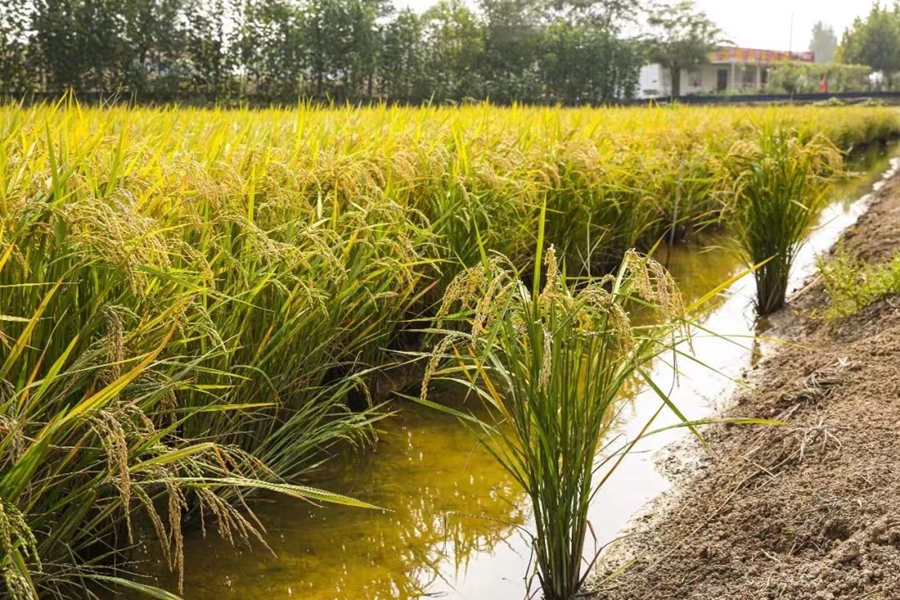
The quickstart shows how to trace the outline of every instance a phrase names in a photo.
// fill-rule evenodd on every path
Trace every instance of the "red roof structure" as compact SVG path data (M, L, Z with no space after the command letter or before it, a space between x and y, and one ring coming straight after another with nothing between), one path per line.
M710 54L710 63L769 63L796 62L811 63L815 62L815 56L813 52L789 52L736 47L723 47Z

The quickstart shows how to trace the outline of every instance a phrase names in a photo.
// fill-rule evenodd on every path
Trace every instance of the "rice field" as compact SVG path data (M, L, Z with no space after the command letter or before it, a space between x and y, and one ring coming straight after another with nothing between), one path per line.
M633 248L646 251L662 238L678 240L705 226L727 230L735 209L734 148L770 127L805 141L820 134L844 151L900 134L897 112L887 108L554 109L513 107L318 109L251 111L97 108L63 105L0 108L0 568L4 576L0 599L83 594L85 587L114 584L168 597L131 580L118 555L138 538L153 535L174 572L184 571L182 526L190 520L237 542L264 536L244 499L260 489L321 502L363 504L303 484L338 443L364 448L390 410L370 388L377 370L400 359L397 351L421 348L420 328L432 321L449 286L461 271L480 262L482 249L503 253L519 268L533 263L542 210L546 206L545 236L570 273L607 273Z

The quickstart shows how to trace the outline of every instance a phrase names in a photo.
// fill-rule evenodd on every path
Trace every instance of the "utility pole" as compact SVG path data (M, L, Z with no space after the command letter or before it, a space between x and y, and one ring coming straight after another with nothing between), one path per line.
M790 24L789 47L789 59L792 59L792 49L793 38L794 16L795 14L792 10Z

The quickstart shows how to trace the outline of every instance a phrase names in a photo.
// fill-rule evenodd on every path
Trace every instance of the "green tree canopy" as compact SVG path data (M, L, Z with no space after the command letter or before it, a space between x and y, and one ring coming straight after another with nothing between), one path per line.
M423 13L395 9L391 0L8 0L0 3L0 94L15 97L34 92L55 96L70 90L90 99L115 97L167 102L293 104L302 99L343 102L388 101L411 102L454 102L489 99L499 103L607 103L633 96L643 55L633 39L641 17L640 0L477 0L477 11L463 0L439 0Z
M900 69L900 4L896 3L892 9L875 4L866 19L858 18L844 34L839 53L841 61L846 64L863 64L882 74L889 88L894 76Z
M416 102L428 99L428 93L422 84L423 76L422 21L413 10L407 8L400 11L384 26L379 65L379 77L382 97L403 102Z
M6 0L0 7L0 93L12 94L25 92L30 90L28 71L29 67L27 61L26 52L28 48L27 28L30 17L28 0Z
M653 30L648 44L650 59L669 71L672 81L672 96L679 96L681 74L683 70L695 68L708 62L710 53L723 42L721 38L722 32L708 16L697 8L693 0L680 0L673 3L663 4L651 11L647 22Z
M484 97L479 62L483 55L485 38L482 23L474 12L459 0L441 0L422 15L424 39L424 75L434 100L441 102L452 100L457 101Z
M483 79L494 99L504 102L516 101L540 95L540 83L538 75L537 60L543 38L542 33L544 8L542 0L480 0L479 4L484 18L484 56L480 63Z

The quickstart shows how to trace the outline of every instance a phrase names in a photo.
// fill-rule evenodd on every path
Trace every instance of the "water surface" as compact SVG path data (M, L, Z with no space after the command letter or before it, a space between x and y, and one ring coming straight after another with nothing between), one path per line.
M236 549L214 536L189 535L186 541L185 599L202 600L303 598L311 600L443 597L461 600L495 600L525 597L529 556L530 511L523 494L466 429L446 415L404 402L395 417L383 422L375 451L334 461L314 484L390 509L390 513L331 506L320 508L289 499L259 504L256 512L267 529L271 552L259 546ZM683 359L679 360L680 379L675 380L671 367L660 360L653 374L690 420L715 414L732 389L728 377L737 377L750 363L754 348L753 279L745 277L714 298L701 321L704 327L726 338L695 331L694 347L697 357L716 371ZM685 434L675 431L648 438L625 460L592 505L591 516L599 547L617 537L637 510L669 487L669 482L655 469L654 452ZM689 301L700 297L743 270L723 237L702 236L697 241L660 253ZM833 205L799 257L792 281L796 287L812 270L814 253L826 250L846 226L855 222L865 205L855 201L866 194L889 166L889 153L870 153L855 165L867 175L835 189ZM660 405L659 400L645 391L623 408L623 418L616 430L623 440L634 437ZM655 425L674 423L674 415L662 414Z

